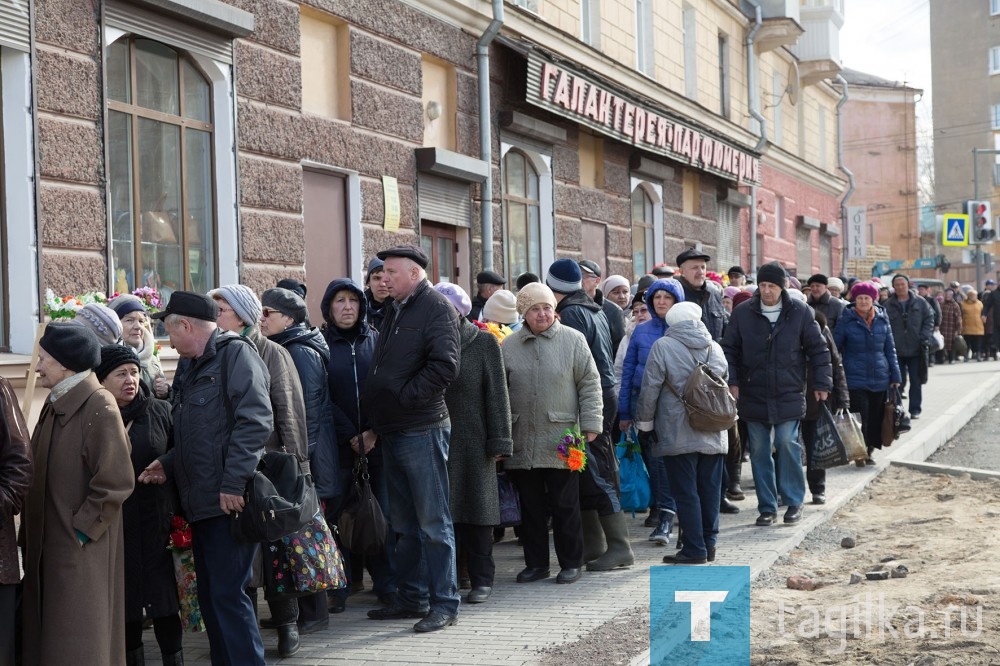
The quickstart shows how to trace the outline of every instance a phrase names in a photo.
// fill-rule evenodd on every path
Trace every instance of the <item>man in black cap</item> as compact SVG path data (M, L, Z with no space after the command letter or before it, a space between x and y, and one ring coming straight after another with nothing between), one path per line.
M380 331L387 311L392 299L389 295L389 281L384 269L384 262L377 257L373 257L369 262L366 276L364 293L368 303L368 321L375 329Z
M823 314L827 321L827 325L831 332L835 330L837 322L843 311L844 302L832 296L827 288L829 278L822 274L814 274L807 280L808 294L807 304Z
M479 273L476 278L477 288L477 294L472 300L472 309L467 317L471 322L479 321L482 310L489 298L497 291L504 287L506 283L505 278L494 271L490 270L486 270Z
M679 281L684 288L685 300L698 304L702 310L702 319L714 341L719 341L722 335L726 317L726 313L722 300L722 290L716 288L706 280L707 266L710 256L701 251L694 248L688 248L676 257L680 275Z
M591 260L581 260L579 264L582 275L582 287L587 294L603 311L607 320L611 337L612 355L616 355L621 342L625 335L625 324L623 311L618 305L607 299L598 286L601 276L601 271L597 263Z
M729 286L742 287L746 285L746 274L743 268L738 265L734 265L728 270Z
M192 360L175 394L173 413L173 449L147 467L138 477L142 483L164 483L169 476L175 481L184 513L191 524L199 601L208 634L212 662L264 666L263 646L252 603L245 590L249 587L257 544L240 543L232 537L230 514L243 510L245 485L254 472L274 426L269 390L268 370L251 342L236 334L220 331L215 323L218 316L217 303L207 296L187 291L175 291L165 309L150 316L162 320L172 345L181 357Z
M650 273L658 278L673 277L675 272L671 267L663 263L658 264L651 269Z
M418 246L402 245L377 253L384 262L393 302L385 318L361 398L382 449L392 528L396 532L397 594L392 606L369 611L369 618L381 620L423 618L413 626L416 632L438 631L457 622L459 602L454 529L450 511L447 463L451 424L443 395L458 374L460 353L458 312L451 302L428 283L425 270L429 259Z

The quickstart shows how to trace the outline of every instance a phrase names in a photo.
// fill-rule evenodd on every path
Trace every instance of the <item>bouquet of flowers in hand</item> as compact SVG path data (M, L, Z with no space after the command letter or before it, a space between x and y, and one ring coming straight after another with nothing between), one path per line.
M183 517L175 515L171 518L171 531L169 537L168 547L175 551L189 550L192 546L192 531L191 527Z
M192 529L185 519L176 515L171 518L171 530L169 536L168 547L172 552L174 563L174 570L178 591L180 616L183 629L190 632L204 631L205 628L197 596L197 582L192 547Z
M45 290L45 298L43 306L43 311L52 321L74 319L78 311L84 306L90 303L106 304L108 299L104 293L99 291L90 291L79 295L59 297L54 294L51 288Z
M566 463L568 470L576 472L581 472L587 465L586 442L578 428L574 428L565 430L557 446L557 454L560 460Z

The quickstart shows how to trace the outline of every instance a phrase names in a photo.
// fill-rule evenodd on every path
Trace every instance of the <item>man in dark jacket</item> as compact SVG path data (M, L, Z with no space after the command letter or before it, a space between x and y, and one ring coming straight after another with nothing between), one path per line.
M710 256L694 248L688 248L676 257L680 275L679 280L685 290L685 300L698 304L702 310L702 320L714 340L719 341L722 336L726 318L726 313L722 300L722 288L717 289L706 281L707 266Z
M621 342L625 335L625 324L624 313L618 305L607 299L598 286L601 276L601 269L594 261L584 260L579 262L582 274L582 288L587 294L601 309L604 314L608 324L611 339L612 361L617 352Z
M458 313L447 298L433 289L426 277L427 256L419 247L403 245L377 253L384 262L393 303L386 316L362 397L374 429L384 447L384 459L389 491L390 513L394 530L399 536L396 548L398 571L397 593L394 605L367 613L373 619L423 618L413 626L418 633L441 630L457 621L459 603L454 530L450 512L447 462L451 424L444 397L446 389L458 375L460 356Z
M729 384L734 397L738 400L740 418L747 422L752 469L760 514L756 522L760 527L773 524L777 517L777 493L788 506L783 522L794 523L800 519L805 492L805 479L798 440L799 422L806 416L806 398L807 366L811 366L814 395L817 401L824 401L833 387L830 352L812 311L807 305L791 298L785 290L786 274L780 263L772 262L760 268L757 277L759 287L747 305L734 308L722 344L729 366ZM772 455L772 446L777 454L777 479L775 459Z
M492 270L487 270L479 273L476 278L477 288L476 296L471 300L472 308L466 318L471 322L479 321L482 310L489 298L497 291L503 288L506 284L505 278Z
M938 332L941 324L942 314L941 306L932 294L929 285L922 284L917 286L917 294L926 301L930 307L933 315L933 332ZM983 311L985 317L988 311L988 298L991 293L985 290L981 298L984 304ZM936 354L934 353L928 353L928 365L933 367ZM989 340L990 328L987 328L987 340ZM938 351L943 353L943 349Z
M920 365L927 353L927 349L933 344L933 332L934 322L933 313L926 301L911 290L908 277L898 273L892 280L893 293L884 304L891 326L902 380L900 391L905 390L908 376L910 380L909 401L909 411L911 418L917 418L921 414L922 398L922 384L920 380Z
M389 294L389 283L384 271L384 264L382 260L376 257L369 262L365 282L364 296L367 300L368 322L377 330L381 330L381 326L391 302L391 298ZM324 318L328 315L324 311Z
M214 301L204 295L183 291L174 292L166 308L151 317L163 320L171 343L181 357L193 360L176 394L173 411L173 449L149 466L138 476L141 483L164 483L169 475L176 483L184 513L192 527L199 601L209 639L212 662L264 666L264 652L251 601L244 590L249 584L257 545L238 542L232 537L230 514L243 510L245 485L253 473L273 429L268 370L250 341L240 336L220 331L215 324L219 312Z
M810 277L807 282L809 290L807 303L815 310L823 314L828 327L831 331L835 329L838 320L843 311L844 303L838 298L834 298L827 289L828 277L822 274L815 274Z
M588 464L580 480L581 510L584 526L584 557L588 570L602 572L634 563L634 555L629 544L627 526L620 505L617 487L617 464L611 434L617 415L617 399L610 333L606 318L601 309L582 289L583 274L579 265L571 259L559 259L550 266L545 282L554 293L557 303L556 311L562 324L579 331L586 339L601 378L603 405L603 431L589 446L588 458L592 464ZM601 542L607 540L607 549L602 551Z

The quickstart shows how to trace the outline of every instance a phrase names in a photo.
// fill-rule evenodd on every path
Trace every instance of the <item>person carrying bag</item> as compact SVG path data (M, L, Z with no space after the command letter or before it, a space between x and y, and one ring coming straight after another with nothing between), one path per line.
M354 483L339 519L338 530L344 548L352 553L375 555L385 547L387 534L387 527L384 515L371 487L367 456L359 455L354 468Z

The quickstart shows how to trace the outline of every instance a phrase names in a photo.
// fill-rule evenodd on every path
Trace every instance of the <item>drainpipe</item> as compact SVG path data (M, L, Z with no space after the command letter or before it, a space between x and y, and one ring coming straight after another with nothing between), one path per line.
M748 99L749 113L758 123L758 130L759 139L754 150L759 153L763 150L767 143L767 124L759 109L759 92L757 88L757 68L754 47L754 39L762 24L762 12L759 0L746 0L754 9L754 24L746 38L748 81ZM757 185L753 183L750 187L751 204L750 209L750 270L756 274L758 259L757 236Z
M488 174L483 184L481 202L482 270L493 270L493 215L492 142L489 46L501 29L504 19L503 0L493 0L492 4L493 18L478 41L476 48L478 75L480 145L480 158L487 163Z
M848 177L849 187L841 202L842 233L845 240L848 224L847 209L849 200L855 190L855 176L846 166L844 162L843 141L843 116L842 109L849 98L847 81L839 73L835 80L842 86L842 95L836 106L837 116L837 146L838 168ZM842 275L847 275L847 255L846 248L842 242ZM851 243L854 239L846 239Z

